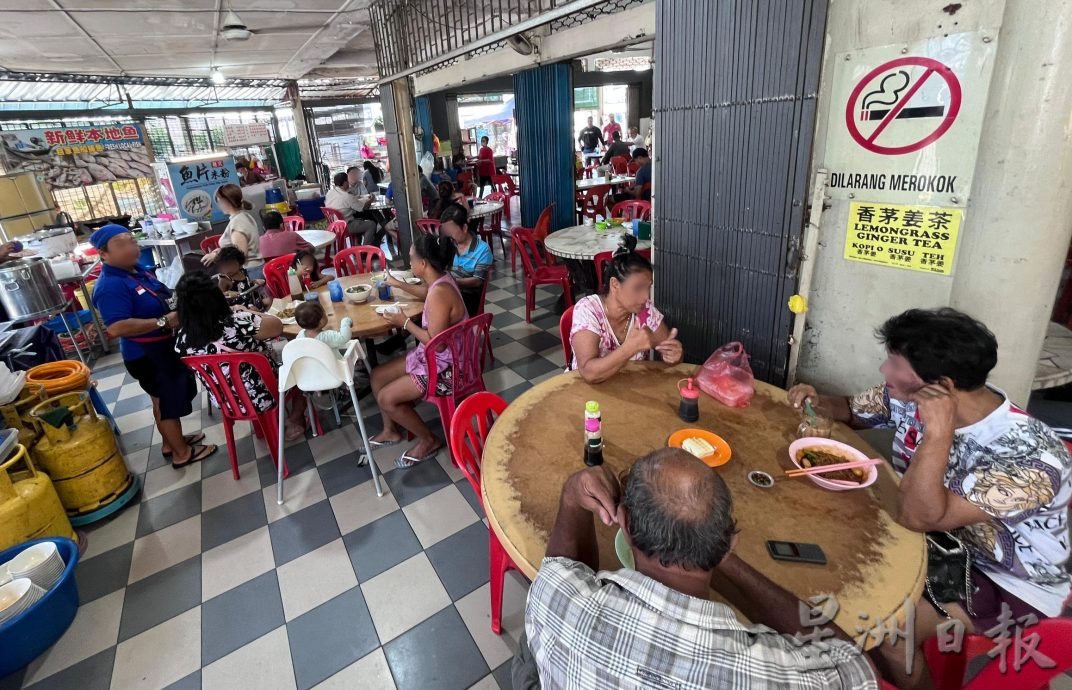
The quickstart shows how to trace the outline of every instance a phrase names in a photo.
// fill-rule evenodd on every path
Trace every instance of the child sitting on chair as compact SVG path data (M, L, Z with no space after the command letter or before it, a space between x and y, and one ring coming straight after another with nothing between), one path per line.
M229 306L240 306L249 310L259 312L270 306L272 302L271 298L264 295L261 289L265 285L265 280L252 280L244 268L246 257L242 251L233 246L227 246L220 249L217 257L216 264L218 270L217 281L227 300Z
M321 276L320 271L316 257L311 251L300 251L295 256L292 263L291 268L295 270L297 276L303 286L308 290L314 290L323 286L330 282L333 278L332 276Z
M295 312L295 320L302 329L298 334L298 338L314 338L328 345L334 349L337 357L341 359L351 340L352 318L344 317L340 323L340 330L327 330L328 321L327 316L323 308L318 302L307 302L300 303Z

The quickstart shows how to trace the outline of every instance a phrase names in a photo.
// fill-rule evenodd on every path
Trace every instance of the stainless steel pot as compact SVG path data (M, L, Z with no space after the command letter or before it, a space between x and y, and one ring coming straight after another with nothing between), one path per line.
M0 299L10 319L26 319L42 315L60 308L66 301L54 275L49 261L39 256L8 261L0 264Z

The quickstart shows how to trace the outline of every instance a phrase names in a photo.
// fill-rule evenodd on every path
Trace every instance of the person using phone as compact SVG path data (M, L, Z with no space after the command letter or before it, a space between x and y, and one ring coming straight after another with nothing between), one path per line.
M588 383L597 383L607 380L623 368L628 361L649 360L653 349L659 353L663 362L672 365L681 362L683 355L682 343L677 339L677 329L669 327L650 299L653 276L652 265L648 259L635 251L636 239L633 235L622 235L624 243L614 254L604 273L605 280L602 293L582 298L574 307L570 338L574 356L567 366L578 371Z
M850 637L832 625L826 654L813 654L782 636L810 631L800 622L799 600L733 554L737 534L729 490L719 475L682 449L664 448L637 460L622 482L604 466L587 468L571 476L563 487L558 514L543 561L527 598L525 628L512 669L515 690L541 686L544 690L625 687L678 688L682 690L767 688L776 677L780 687L877 688L877 675L868 658L854 646ZM622 528L635 559L636 570L598 571L599 556L593 518ZM708 599L710 586L725 579L759 608L756 625L741 624L730 607Z
M961 586L962 595L921 608L916 619L917 643L934 636L944 614L963 620L971 631L982 633L995 626L1005 604L1017 619L1030 614L1041 618L1059 615L1072 583L1064 565L1070 556L1067 512L1072 492L1072 459L1063 443L1050 428L1012 403L1004 392L986 382L997 361L997 340L984 324L967 315L949 308L909 310L888 320L877 333L888 354L880 369L885 383L853 396L819 396L814 387L802 383L789 391L789 401L798 408L808 399L832 411L835 418L856 428L895 428L892 465L901 476L897 521L917 532L955 532L972 556L971 587ZM932 564L945 556L932 546L929 552ZM896 679L898 687L912 687L905 679Z

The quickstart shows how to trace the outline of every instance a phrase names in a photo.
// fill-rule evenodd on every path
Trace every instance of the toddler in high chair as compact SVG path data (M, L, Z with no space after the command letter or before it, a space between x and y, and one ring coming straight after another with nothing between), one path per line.
M341 359L352 338L352 318L344 317L340 323L340 330L327 330L328 321L327 316L322 306L317 302L306 302L300 303L295 312L295 320L302 329L298 334L298 338L314 338L325 343L334 349L337 358Z

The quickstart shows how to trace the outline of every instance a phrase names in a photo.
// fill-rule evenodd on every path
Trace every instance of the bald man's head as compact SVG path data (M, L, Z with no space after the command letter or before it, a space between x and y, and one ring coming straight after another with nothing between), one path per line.
M646 556L659 561L665 567L678 567L688 570L710 570L717 566L729 551L736 528L732 513L732 500L728 488L719 476L702 462L681 449L665 448L654 452L637 461L630 471L624 489L622 503L628 515L627 529L634 546Z

